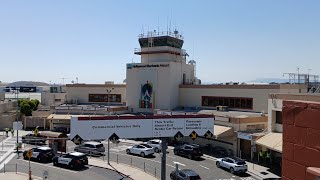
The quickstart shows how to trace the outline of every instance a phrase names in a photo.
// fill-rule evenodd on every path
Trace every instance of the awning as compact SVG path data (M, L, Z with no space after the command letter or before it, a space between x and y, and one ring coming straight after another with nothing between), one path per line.
M280 153L282 153L282 133L269 133L264 136L256 140L256 144L267 147L269 149L276 151Z
M234 133L232 129L232 127L228 127L224 126L214 125L214 137L217 138L231 136L233 136L233 132Z

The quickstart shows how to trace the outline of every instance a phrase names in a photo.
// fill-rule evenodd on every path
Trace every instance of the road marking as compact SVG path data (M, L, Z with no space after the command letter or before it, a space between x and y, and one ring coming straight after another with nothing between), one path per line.
M174 159L176 158L176 157L168 155L166 156Z
M30 161L30 163L37 164L42 166L46 166L50 168L54 168L60 170L62 170L68 172L77 173L77 171L74 171L70 170L57 167L46 164L37 163L37 162ZM19 161L28 162L28 160L18 159Z
M177 164L182 166L186 166L186 165L179 162L177 162L173 161L174 164Z
M209 170L209 168L201 165L199 165L199 166L208 170Z
M13 157L17 154L11 154L10 156L6 158L2 164L1 163L0 168L1 170L4 166L4 164L8 164L9 163L12 158L13 160Z

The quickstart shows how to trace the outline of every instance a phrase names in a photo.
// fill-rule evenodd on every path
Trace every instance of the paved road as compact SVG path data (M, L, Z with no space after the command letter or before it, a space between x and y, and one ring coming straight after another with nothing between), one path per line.
M216 160L213 158L203 158L200 160L192 160L182 157L174 155L173 150L168 148L167 161L167 169L166 173L168 178L171 171L175 170L175 164L178 164L180 169L192 169L196 171L203 179L214 180L253 180L257 179L246 173L244 174L234 175L223 169L217 168L215 164ZM133 145L125 143L119 143L118 145L110 143L110 150L111 152L110 157L111 161L117 161L117 157L119 163L123 163L131 165L137 167L141 169L145 168L148 173L152 174L156 174L157 177L160 177L161 158L161 154L155 153L155 155L151 157L143 158L133 155L127 155L125 150ZM107 146L106 142L103 142L105 144L106 148ZM104 158L102 157L93 157L96 158ZM70 146L70 150L72 150L72 146Z
M175 164L178 164L180 169L193 169L205 180L255 180L256 178L247 173L244 174L234 175L230 173L226 170L217 168L215 164L216 161L215 158L203 158L200 160L191 160L184 157L177 156L173 153L172 149L168 149L167 160L167 167L166 175L168 179L171 171L175 170ZM118 161L119 163L128 164L146 171L150 174L160 177L161 158L161 154L155 153L155 155L151 157L142 158L138 156L126 154L126 149L132 146L132 144L125 143L121 143L117 144L110 143L110 160L116 162ZM73 142L67 140L67 147L68 151L73 151L75 146ZM96 158L108 160L106 156L104 157L91 157ZM107 142L103 142L105 146L107 151ZM32 146L27 145L31 148Z
M44 171L48 171L49 173L49 179L52 180L86 180L90 179L95 180L118 180L122 179L126 180L131 178L123 178L121 175L114 171L102 168L95 167L91 166L87 166L87 167L80 170L72 170L60 167L53 166L53 164L51 163L42 163L32 162L32 160L30 164L31 166L32 174L39 177L42 177ZM29 162L27 160L23 160L22 158L17 159L17 155L6 165L5 169L7 173L8 171L12 172L15 172L16 167L16 163L17 165L18 172L28 173L28 167ZM3 172L3 170L0 171Z

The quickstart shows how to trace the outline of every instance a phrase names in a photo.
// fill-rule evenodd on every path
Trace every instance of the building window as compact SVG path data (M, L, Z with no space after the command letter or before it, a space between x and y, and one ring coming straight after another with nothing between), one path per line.
M231 108L244 109L253 109L253 98L235 97L220 97L206 96L202 96L202 106L214 107L219 106L227 106Z
M121 94L110 94L109 99L108 96L108 94L89 94L89 102L108 102L108 99L111 101L109 102L116 102L121 103Z
M276 123L278 124L282 124L282 111L276 111Z

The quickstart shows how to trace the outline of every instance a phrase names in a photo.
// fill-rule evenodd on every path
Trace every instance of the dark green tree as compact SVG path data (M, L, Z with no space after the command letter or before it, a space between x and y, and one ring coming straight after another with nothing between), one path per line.
M28 102L24 103L21 103L20 106L20 113L26 116L31 116L32 114L32 109Z

